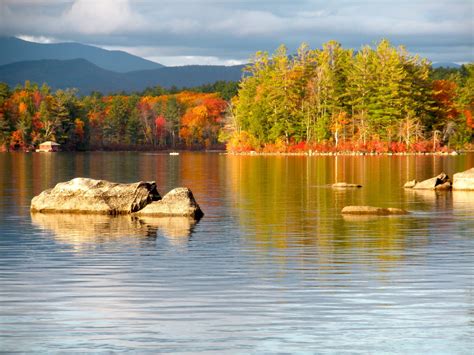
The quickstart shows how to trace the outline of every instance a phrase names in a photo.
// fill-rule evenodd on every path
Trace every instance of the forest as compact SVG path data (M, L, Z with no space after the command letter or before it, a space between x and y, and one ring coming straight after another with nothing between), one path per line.
M240 84L238 95L232 100L235 131L229 139L228 149L235 152L251 150L267 152L296 151L294 150L393 152L445 150L464 147L472 143L474 124L472 117L474 105L474 64L463 65L460 70L446 69L433 70L429 62L425 59L410 55L403 47L393 47L388 40L382 40L375 47L365 46L357 51L345 49L337 42L331 41L323 45L322 49L311 50L306 44L302 44L296 55L290 56L283 45L270 57L266 52L257 52L247 69L247 74Z
M229 103L220 97L237 84L217 83L217 87L222 89L223 93L208 92L213 86L204 86L191 91L166 90L160 87L148 88L144 92L128 95L121 93L105 96L99 93L93 93L88 96L79 97L74 89L58 90L53 93L46 83L41 86L27 82L23 85L12 90L5 84L0 84L0 146L3 151L21 150L26 151L35 149L40 143L51 140L61 144L62 150L146 150L179 148L193 149L225 147L217 141Z
M386 39L373 46L365 46L359 50L345 49L337 42L331 41L314 50L303 43L295 55L289 55L283 45L271 56L265 52L258 52L247 67L240 83L223 81L195 88L167 90L158 86L137 93L104 95L96 92L80 97L74 89L52 91L46 83L40 85L28 82L21 86L11 88L0 82L0 150L7 151L19 150L24 151L34 150L40 143L50 140L60 143L63 150L144 150L167 149L223 149L226 145L229 152L304 152L308 151L417 152L446 151L452 149L472 149L474 134L474 63L467 64L458 69L433 69L429 61L410 54L402 47L393 47Z

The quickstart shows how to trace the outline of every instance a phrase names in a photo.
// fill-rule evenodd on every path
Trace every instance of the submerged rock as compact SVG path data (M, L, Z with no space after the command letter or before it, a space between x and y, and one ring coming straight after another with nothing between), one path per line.
M66 182L58 183L54 188L43 191L40 195L33 197L31 204L31 212L82 213L107 214L111 215L120 214L128 214L140 210L151 202L159 200L160 196L156 188L156 182L140 182L128 184L115 183L103 180L97 180L86 178L76 178Z
M343 182L339 182L332 185L333 188L361 188L362 186L362 185L350 183Z
M190 189L184 187L180 187L170 191L161 200L152 202L136 213L136 215L143 216L186 216L198 219L202 217L203 213L196 201Z
M341 214L366 215L405 215L410 213L406 210L395 208L385 208L369 206L347 206L342 209Z
M451 187L451 180L450 180L448 175L447 175L443 172L437 176L417 183L411 188L420 190L424 189L425 190L432 190L436 189L443 190L449 190Z
M458 190L473 190L474 192L474 168L472 168L466 171L454 174L453 179L453 189Z

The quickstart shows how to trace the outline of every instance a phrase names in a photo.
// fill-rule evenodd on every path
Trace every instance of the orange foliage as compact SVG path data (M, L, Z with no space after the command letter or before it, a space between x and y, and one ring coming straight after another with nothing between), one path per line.
M433 90L434 92L433 97L438 104L441 110L441 114L443 118L451 120L456 118L459 116L459 112L455 106L456 91L457 87L456 83L448 80L434 80L433 83Z
M82 141L84 137L84 129L85 123L80 119L78 118L74 120L75 126L74 132L80 139Z
M472 116L472 112L470 110L466 110L464 111L464 115L466 118L466 125L470 128L474 129L474 121Z
M193 107L189 107L184 115L181 119L181 128L179 133L181 138L185 141L186 145L190 146L195 142L204 142L205 147L209 147L217 139L217 135L220 125L223 121L223 114L227 105L225 101L219 98L214 94L203 94L197 93L185 92L177 95L179 101L189 104L197 104Z
M20 102L18 107L18 111L21 115L22 114L26 113L27 109L27 105L23 102Z

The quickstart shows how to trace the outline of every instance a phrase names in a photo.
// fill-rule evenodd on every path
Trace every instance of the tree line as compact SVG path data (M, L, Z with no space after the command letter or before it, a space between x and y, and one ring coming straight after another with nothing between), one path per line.
M292 149L386 151L420 151L437 150L448 146L459 147L472 142L474 125L472 118L474 103L474 64L469 64L458 70L432 70L429 62L425 59L411 55L402 47L393 47L388 40L382 40L375 47L365 46L359 50L345 49L337 42L331 41L323 45L322 49L313 50L303 43L295 56L289 56L285 47L281 46L271 57L265 52L257 52L246 70L247 74L241 82L238 94L233 101L234 131L229 140L229 149L235 151L257 150L264 151L287 151Z
M427 151L473 146L474 121L472 115L474 108L474 63L463 65L460 69L432 68L427 60L410 54L402 47L394 47L385 39L374 47L364 46L359 50L345 49L337 42L331 41L314 50L303 43L295 55L289 55L283 45L271 56L265 52L257 52L247 67L240 83L223 81L187 89L152 87L141 92L104 95L97 92L79 98L75 89L53 91L47 84L40 85L28 82L12 89L0 82L0 150L32 150L45 141L54 140L68 150L118 149L222 148L226 142L228 151L238 152L253 151L273 152L322 151L360 151L383 152Z
M42 142L51 140L61 144L63 149L71 150L120 149L149 149L182 148L193 149L219 146L218 136L228 109L228 102L220 97L219 93L209 93L194 91L184 91L170 93L159 87L149 89L140 95L136 94L118 94L104 96L96 92L88 96L78 97L76 90L72 89L52 91L46 83L41 86L27 82L23 86L19 86L12 90L4 83L0 83L0 150L33 150ZM153 90L159 91L159 95L153 95Z

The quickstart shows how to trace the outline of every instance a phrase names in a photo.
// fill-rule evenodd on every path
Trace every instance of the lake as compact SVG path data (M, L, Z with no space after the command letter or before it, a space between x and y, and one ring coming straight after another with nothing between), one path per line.
M150 153L121 152L67 153L0 153L0 352L65 352L116 351L202 353L436 353L472 354L474 331L474 192L405 191L401 186L408 180L429 178L445 171L448 175L474 167L474 154L447 156L367 156L351 157L255 156L229 156L216 153L182 153L178 156ZM206 215L196 224L184 218L144 218L66 215L29 215L30 198L55 184L79 176L123 182L156 180L161 195L179 185L190 187ZM355 204L405 208L413 213L406 216L370 217L343 217L339 212L344 206ZM353 190L334 190L329 185L337 181L361 183L364 188Z

